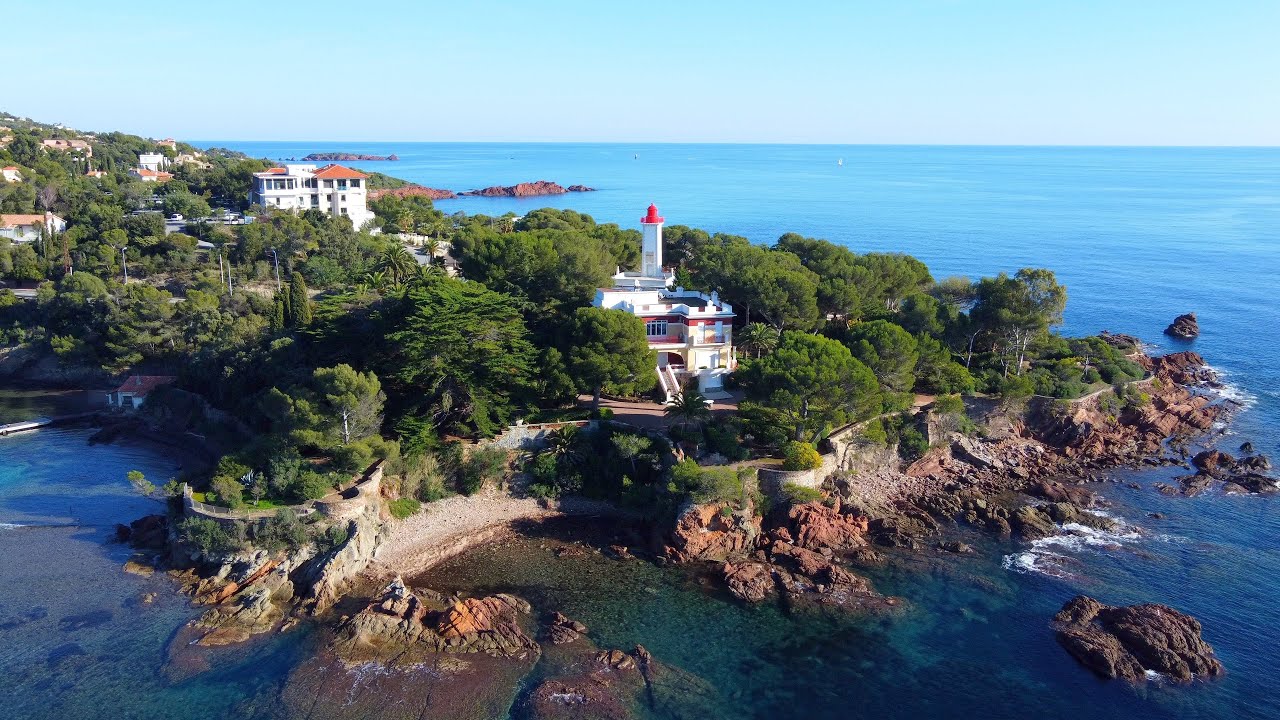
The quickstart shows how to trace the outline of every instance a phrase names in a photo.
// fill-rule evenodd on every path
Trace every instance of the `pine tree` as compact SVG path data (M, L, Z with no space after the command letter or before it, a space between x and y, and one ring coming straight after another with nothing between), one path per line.
M312 311L308 297L306 284L301 274L295 271L291 276L289 293L290 297L290 324L294 327L300 328L308 326L312 319Z

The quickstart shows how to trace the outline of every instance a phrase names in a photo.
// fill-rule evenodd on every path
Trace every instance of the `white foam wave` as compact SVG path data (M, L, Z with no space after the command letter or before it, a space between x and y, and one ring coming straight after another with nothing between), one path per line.
M0 522L0 531L17 529L25 526L20 524L3 522Z
M1079 562L1075 556L1085 552L1102 552L1119 550L1152 537L1137 527L1125 524L1121 519L1113 515L1094 511L1118 524L1109 531L1071 522L1060 525L1060 533L1032 541L1029 548L1023 552L1007 555L1002 560L1002 568L1022 574L1039 574L1057 578L1069 578L1073 575L1065 569L1065 565ZM1176 541L1176 536L1156 536L1167 541Z

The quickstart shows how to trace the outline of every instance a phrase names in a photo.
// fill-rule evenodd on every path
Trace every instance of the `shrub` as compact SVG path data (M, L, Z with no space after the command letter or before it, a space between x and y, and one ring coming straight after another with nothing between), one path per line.
M392 516L398 519L404 519L418 513L421 509L421 504L417 499L410 497L395 499L389 503L389 509Z
M928 449L929 445L924 435L913 426L905 426L900 429L898 446L900 456L909 461L918 460Z
M699 504L715 502L731 503L741 507L750 496L754 482L754 470L750 468L735 469L726 467L704 467L687 458L672 468L671 489L678 493L686 494Z
M236 479L224 476L218 476L213 479L210 485L210 490L216 498L217 502L232 509L238 509L244 506L243 487Z
M237 549L240 543L239 532L225 528L218 522L208 518L198 517L189 517L180 522L177 527L180 540L196 547L204 555L225 553ZM236 525L237 530L241 527Z
M705 436L707 448L710 452L720 454L732 462L744 460L749 456L749 452L740 441L736 429L732 426L727 424L723 425L707 424L703 431Z
M317 547L322 554L328 553L339 548L346 543L349 537L349 533L345 525L332 525L327 528L316 536L315 540Z
M954 395L941 395L936 398L934 404L934 411L939 414L964 414L966 411L964 403L961 396L952 394Z
M136 491L143 495L150 496L155 492L155 488L154 484L147 480L142 472L137 470L130 470L126 475L129 482L134 487Z
M308 537L305 528L294 511L286 508L278 511L271 517L261 522L254 533L255 545L268 550L278 550L286 548L295 550L307 542Z
M784 470L793 471L818 469L822 466L822 457L810 443L791 441L786 444L783 449L784 461L782 466Z
M322 474L312 470L308 470L299 474L294 483L290 493L294 500L301 502L306 500L319 499L330 493L335 487L334 479L331 475Z
M862 432L862 437L868 441L876 444L886 446L890 444L889 439L884 426L880 419L873 419L867 423Z
M824 495L817 489L799 485L792 483L784 483L781 493L784 500L791 505L800 505L812 502L822 501Z
M479 491L487 482L502 479L505 475L507 467L507 453L501 449L494 447L488 447L475 450L463 464L460 486L463 493L469 495Z

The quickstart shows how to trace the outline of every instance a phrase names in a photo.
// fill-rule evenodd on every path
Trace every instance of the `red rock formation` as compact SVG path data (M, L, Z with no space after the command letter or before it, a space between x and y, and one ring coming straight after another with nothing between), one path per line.
M526 197L563 194L569 192L566 188L550 181L541 180L533 182L518 183L512 186L495 186L459 193L460 196L500 197Z
M866 544L864 537L868 530L868 518L841 513L838 499L835 507L829 507L820 502L813 502L789 508L787 528L796 545L803 548L814 550L825 548L838 552L856 549Z
M730 512L727 506L716 503L692 506L680 515L665 550L666 557L677 562L688 562L702 560L722 562L731 557L749 552L759 531L754 519Z
M1134 682L1147 680L1146 670L1151 670L1181 682L1222 675L1224 670L1212 647L1202 639L1200 623L1194 618L1164 605L1146 604L1124 607L1109 607L1087 596L1076 596L1053 617L1059 643L1082 664L1104 678L1122 678Z
M401 198L414 197L425 197L432 200L452 199L458 197L454 192L446 189L439 189L416 185L410 185L398 188L373 190L369 194L369 200L375 200L388 196Z

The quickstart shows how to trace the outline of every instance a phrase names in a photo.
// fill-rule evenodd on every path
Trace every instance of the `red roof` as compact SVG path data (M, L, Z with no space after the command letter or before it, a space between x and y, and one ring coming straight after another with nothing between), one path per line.
M288 169L281 167L274 167L266 170L264 173L273 174L286 174Z
M128 377L122 385L113 392L120 393L130 393L136 397L141 397L145 396L158 387L175 382L177 378L173 376L157 376L133 375Z
M658 210L655 204L651 204L648 208L647 215L641 219L641 222L647 224L655 224L664 222L664 218L658 215Z
M315 177L323 179L361 179L368 178L369 176L356 170L335 164L331 164L318 169L315 173Z

